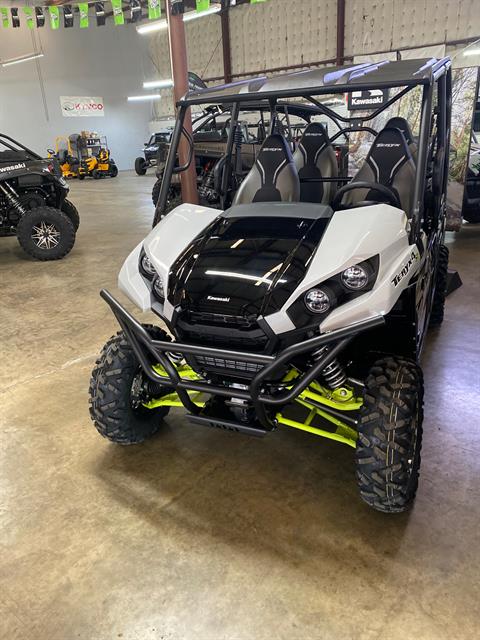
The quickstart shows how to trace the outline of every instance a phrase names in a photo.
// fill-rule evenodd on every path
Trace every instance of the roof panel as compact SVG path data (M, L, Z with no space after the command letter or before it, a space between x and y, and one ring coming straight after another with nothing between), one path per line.
M449 58L439 62L434 57L414 60L391 61L385 60L380 62L313 69L278 75L268 78L264 76L238 81L233 83L190 92L184 98L185 103L212 103L226 101L232 98L242 100L257 100L269 95L294 97L309 93L313 95L349 91L361 86L372 87L384 86L389 87L432 83L433 71L438 65L449 64Z

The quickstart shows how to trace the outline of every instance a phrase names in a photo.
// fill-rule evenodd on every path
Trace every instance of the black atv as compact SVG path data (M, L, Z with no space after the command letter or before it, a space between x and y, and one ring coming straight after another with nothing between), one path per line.
M169 143L171 138L172 130L165 129L152 135L149 141L145 143L143 150L142 148L143 156L136 157L135 162L135 170L138 175L146 175L147 169L157 164L157 157L159 149L162 144Z
M16 235L21 246L26 253L41 261L61 259L71 251L79 224L79 216L76 207L66 198L69 189L56 158L43 158L14 139L4 134L0 134L0 236Z

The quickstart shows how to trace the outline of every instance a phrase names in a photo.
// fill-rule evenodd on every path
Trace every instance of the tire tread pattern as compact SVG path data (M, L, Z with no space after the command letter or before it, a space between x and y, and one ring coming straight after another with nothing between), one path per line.
M132 381L139 365L132 348L126 339L122 330L108 340L101 351L93 369L89 387L89 406L90 416L98 432L104 437L113 442L124 445L137 444L154 435L160 428L162 419L168 414L169 407L160 407L156 409L146 409L134 410L130 403L130 397ZM169 336L160 328L150 325L143 325L158 340L170 340Z
M423 376L420 367L413 362L399 357L387 357L376 362L371 369L366 381L363 406L360 412L359 434L356 449L357 481L362 499L376 510L392 513L406 511L414 501L418 484L423 416ZM416 444L411 470L408 461L414 437Z
M447 285L448 270L449 254L449 250L447 246L442 244L439 249L438 264L435 279L435 291L432 304L432 308L430 318L430 326L438 326L443 322Z

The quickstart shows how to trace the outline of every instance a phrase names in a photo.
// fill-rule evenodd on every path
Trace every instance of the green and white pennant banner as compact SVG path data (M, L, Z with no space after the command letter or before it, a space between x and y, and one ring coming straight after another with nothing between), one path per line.
M21 13L27 27L31 29L43 27L47 16L49 20L51 29L55 30L59 29L61 20L60 10L62 10L64 28L73 26L78 13L80 28L89 28L89 7L94 8L97 26L101 26L105 23L107 4L110 4L115 25L125 25L124 6L123 0L105 0L105 2L83 2L58 6L53 5L29 7L25 6L20 9L13 7L0 7L0 20L3 28L14 27L19 27L21 22ZM158 20L161 16L161 9L160 0L146 0L142 2L138 0L129 0L129 22L137 22L142 16L142 5L148 9L148 20ZM211 6L211 0L196 0L196 11L200 13L209 10ZM267 1L265 0L250 0L250 5Z
M148 18L152 20L160 19L161 15L161 11L160 0L148 0Z
M53 30L55 30L59 28L60 24L60 15L59 8L55 6L49 6L48 9L50 20L50 25Z
M88 28L89 24L89 18L88 11L89 7L88 2L83 2L78 4L79 16L79 24L80 28Z
M98 27L105 23L107 4L111 5L111 11L115 25L125 25L124 6L124 0L108 0L104 2L83 2L64 5L60 7L55 5L30 7L26 5L20 9L13 7L0 7L0 20L3 28L14 27L19 27L21 23L20 11L27 27L31 29L43 27L45 23L45 15L49 20L51 29L55 30L59 29L62 16L64 29L73 26L78 15L80 28L89 28L89 7L94 9ZM148 19L157 21L161 16L161 9L160 0L147 0L143 3L139 0L128 0L130 22L137 22L142 17L142 4L148 11ZM197 0L197 10L202 11L209 7L211 0Z

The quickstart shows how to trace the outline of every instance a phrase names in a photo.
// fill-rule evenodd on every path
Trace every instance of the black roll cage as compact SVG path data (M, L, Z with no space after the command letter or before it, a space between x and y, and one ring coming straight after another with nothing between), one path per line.
M221 113L222 106L231 109L230 126L225 155L226 159L221 186L221 206L224 207L234 144L234 136L240 110L260 101L270 108L270 133L274 131L277 118L276 107L279 99L301 98L317 108L317 113L325 115L337 125L340 130L330 139L334 140L353 131L368 131L376 136L377 131L363 123L370 121L417 86L423 86L415 181L410 234L410 242L418 242L424 214L424 198L429 150L432 144L431 135L432 114L437 113L436 145L437 151L432 170L437 178L434 182L443 200L447 182L450 131L451 97L451 62L448 57L440 60L430 59L421 70L430 69L431 75L371 83L367 80L350 84L331 84L311 87L307 90L297 88L247 93L212 95L212 90L205 91L205 95L189 94L177 103L177 118L171 141L163 175L156 211L163 211L167 202L172 175L186 170L194 157L193 140L183 127L187 110L195 105L209 105L212 110L212 119ZM349 117L340 115L318 100L315 96L349 93L353 91L368 90L372 88L401 88L399 92L377 109L366 115ZM186 136L190 146L189 161L181 167L176 166L178 146L182 135ZM435 85L437 88L437 108L432 112ZM288 120L288 103L283 103L282 107ZM197 122L205 114L193 120ZM340 122L349 124L343 128Z
M0 134L0 145L2 145L8 149L15 152L20 151L24 151L30 156L32 160L39 160L44 159L40 155L30 149L19 142L13 138L5 134Z

